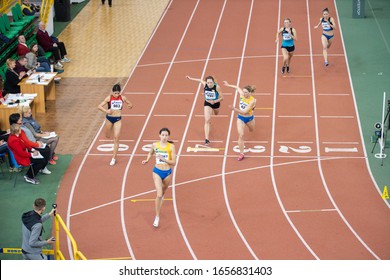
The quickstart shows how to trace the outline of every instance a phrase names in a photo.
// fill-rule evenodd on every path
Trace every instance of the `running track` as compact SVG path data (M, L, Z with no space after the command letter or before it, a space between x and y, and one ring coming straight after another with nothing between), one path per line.
M64 217L82 252L90 259L110 258L155 259L390 259L390 239L389 207L382 199L368 169L340 30L336 31L334 44L330 50L330 67L324 68L320 41L321 31L313 29L320 17L323 8L328 7L337 21L336 8L331 0L225 0L172 0L128 80L123 92L135 105L132 111L124 109L121 143L124 147L114 168L108 165L112 152L102 149L113 142L105 139L103 131L99 132L85 156L74 160L66 174L58 195L59 210ZM187 151L204 142L202 90L196 83L186 80L184 76L203 77L214 74L220 83L224 80L240 85L253 84L257 86L256 131L245 135L247 151L245 160L238 162L235 147L237 143L236 118L226 105L237 103L237 94L222 85L224 96L219 116L212 119L211 137L212 151ZM141 162L146 156L147 145L158 139L158 130L165 126L170 128L179 155L173 175L172 187L168 190L164 204L159 229L153 228L155 193L151 173L153 163L142 167ZM299 36L290 74L280 75L281 53L274 41L276 32L285 17L290 17ZM62 242L63 249L70 244Z

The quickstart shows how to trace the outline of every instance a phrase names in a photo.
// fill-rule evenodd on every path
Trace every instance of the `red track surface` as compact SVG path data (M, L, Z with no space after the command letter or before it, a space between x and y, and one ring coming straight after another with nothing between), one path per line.
M367 168L341 37L338 30L330 54L330 67L324 68L320 41L321 31L312 29L320 18L322 9L327 6L337 21L337 16L333 2L325 0L308 1L303 0L259 1L241 0L217 1L173 0L168 8L124 89L124 94L136 105L132 111L124 111L121 142L129 148L121 152L116 167L109 167L111 151L104 152L97 148L106 143L101 131L85 157L75 159L65 177L59 193L60 212L67 213L67 222L81 250L88 258L183 259L390 259L390 239L389 208L382 200ZM200 77L214 74L220 83L224 80L241 85L256 84L257 90L256 131L250 135L246 130L246 147L251 148L242 162L236 161L237 153L232 148L237 145L236 118L226 106L237 101L234 91L222 86L225 98L222 104L219 116L212 119L211 138L213 148L225 148L219 151L205 152L187 152L187 148L203 143L203 101L200 89L196 84L185 79L186 75ZM152 165L142 166L141 161L147 156L142 147L158 139L158 130L165 126L170 128L179 156L174 172L172 186L164 197L174 197L163 204L160 228L153 228L154 202L155 193L151 173ZM286 16L291 18L299 36L291 73L283 77L280 73L280 51L274 43L276 31ZM355 152L328 149L357 148ZM261 152L254 146L262 146L265 151Z

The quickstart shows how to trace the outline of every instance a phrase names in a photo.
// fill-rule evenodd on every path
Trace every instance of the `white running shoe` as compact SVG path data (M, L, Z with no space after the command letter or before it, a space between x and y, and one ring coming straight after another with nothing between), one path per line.
M68 63L72 61L68 58L66 57L65 57L60 61L63 63Z
M153 225L156 229L159 225L159 218L160 217L156 216L154 222L153 221Z
M58 63L54 66L58 68L63 68L63 66L60 62L56 62Z
M117 161L113 158L112 157L110 164L110 166L114 166L116 162Z
M48 175L52 173L52 172L47 169L47 167L43 168L45 169L40 170L41 173Z

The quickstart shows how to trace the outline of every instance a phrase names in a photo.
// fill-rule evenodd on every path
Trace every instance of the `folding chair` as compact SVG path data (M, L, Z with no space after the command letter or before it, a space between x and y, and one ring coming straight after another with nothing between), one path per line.
M5 163L7 166L8 169L8 164L5 157L6 157L6 154L4 153L0 153L0 168L3 175L5 175L3 164Z
M34 179L35 177L34 171L32 167L33 165L33 163L31 163L28 165L24 166L18 163L15 158L11 149L9 147L10 157L11 155L11 160L13 163L15 167L23 169L20 171L22 172L12 172L17 174L15 174L14 185L14 189L16 186L17 179L18 177L18 173L21 174L24 180L24 175L26 171L27 173L26 167L29 168L31 167L32 169L33 175Z

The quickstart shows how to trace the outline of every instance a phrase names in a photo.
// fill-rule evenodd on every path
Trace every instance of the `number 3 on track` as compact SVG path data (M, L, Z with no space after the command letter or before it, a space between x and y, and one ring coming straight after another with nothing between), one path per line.
M253 153L261 153L266 151L264 150L266 150L264 146L257 145L252 148L244 148L244 153L252 152ZM237 145L233 147L233 151L239 153L240 153L239 146Z

